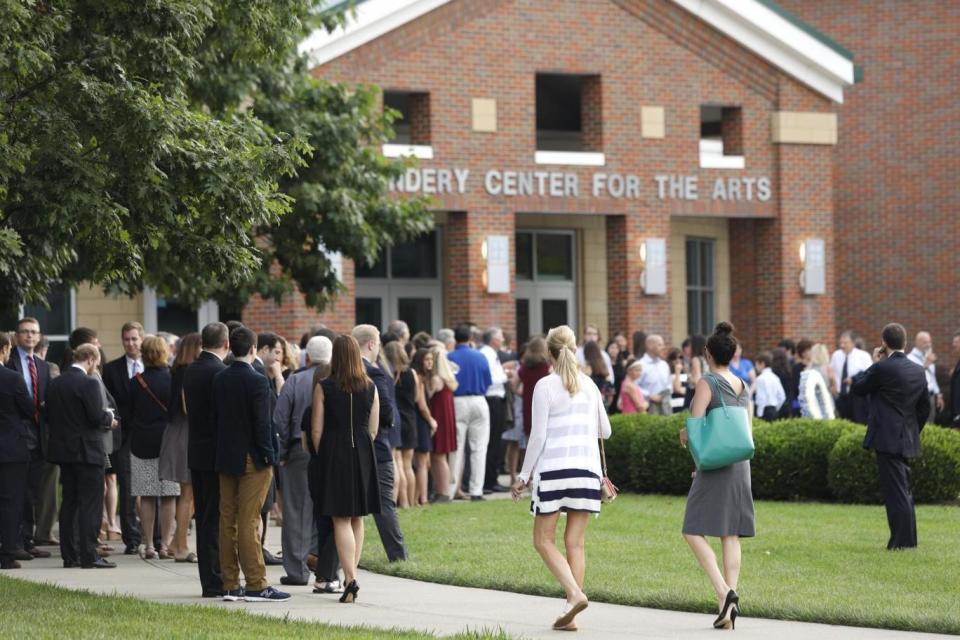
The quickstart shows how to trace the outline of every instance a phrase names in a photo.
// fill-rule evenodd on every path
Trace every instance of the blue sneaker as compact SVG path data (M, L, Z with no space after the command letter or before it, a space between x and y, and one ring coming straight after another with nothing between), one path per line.
M235 602L244 600L245 593L243 589L239 588L240 589L226 590L223 594L223 601L231 602Z
M259 591L246 591L244 598L247 602L281 602L291 599L291 594L276 590L271 586Z

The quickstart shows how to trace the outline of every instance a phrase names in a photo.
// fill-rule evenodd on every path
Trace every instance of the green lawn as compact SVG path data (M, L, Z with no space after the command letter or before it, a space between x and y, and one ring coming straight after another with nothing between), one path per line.
M926 506L918 508L919 550L886 552L887 528L883 507L809 503L757 502L758 538L743 540L743 567L739 590L744 615L806 621L960 634L960 509L955 506ZM436 582L555 596L562 593L532 547L532 522L527 502L490 501L402 511L401 523L413 559L407 563L387 564L381 546L371 537L364 551L363 566L378 572ZM680 497L623 495L590 524L587 537L587 573L585 591L595 601L714 613L716 604L708 582L680 535L685 499Z
M24 639L71 639L127 638L141 640L159 639L232 638L270 639L319 638L334 640L376 640L387 637L414 640L435 639L434 635L415 632L387 631L380 629L338 626L255 615L246 612L194 605L168 605L147 602L128 597L95 595L0 576L0 637ZM506 635L478 633L452 636L461 640L506 640Z

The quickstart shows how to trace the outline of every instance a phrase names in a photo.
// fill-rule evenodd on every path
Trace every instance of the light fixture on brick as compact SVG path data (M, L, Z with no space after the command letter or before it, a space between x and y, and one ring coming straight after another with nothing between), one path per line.
M648 238L641 243L640 248L641 273L640 278L640 283L646 295L663 295L667 294L666 271L666 240L662 238Z
M802 269L800 273L800 287L805 295L821 295L826 292L825 279L825 241L821 238L812 238L801 242L799 249L799 256Z

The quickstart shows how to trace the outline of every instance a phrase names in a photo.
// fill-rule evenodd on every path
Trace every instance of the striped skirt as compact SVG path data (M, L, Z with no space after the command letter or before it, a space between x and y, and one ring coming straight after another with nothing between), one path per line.
M588 470L578 469L561 469L547 471L537 474L532 490L531 515L546 515L560 512L579 511L599 514L601 505L601 478L596 474Z

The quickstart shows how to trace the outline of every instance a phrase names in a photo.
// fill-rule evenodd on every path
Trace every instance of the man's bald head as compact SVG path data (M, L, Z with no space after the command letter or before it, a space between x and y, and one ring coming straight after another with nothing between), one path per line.
M915 341L915 347L921 351L925 352L929 350L932 346L932 339L930 334L925 331L921 331L916 334Z

